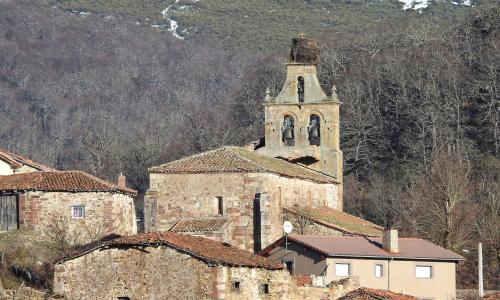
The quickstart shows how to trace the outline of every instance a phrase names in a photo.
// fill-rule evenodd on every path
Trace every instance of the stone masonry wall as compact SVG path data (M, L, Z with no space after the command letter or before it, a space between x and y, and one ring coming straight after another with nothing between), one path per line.
M296 283L287 271L281 270L269 270L257 268L220 267L219 270L217 289L219 297L225 299L291 299L296 291L297 287ZM269 293L265 294L260 288L262 284L267 284L269 288ZM235 282L240 282L240 290L236 291L234 287Z
M254 207L260 196L265 194L267 198L266 206L260 208L265 210L261 220L262 230L262 248L282 236L282 207L297 205L314 207L325 206L341 209L341 204L337 199L336 184L321 184L306 180L288 178L266 173L227 173L225 174L150 174L150 188L146 194L145 205L146 231L167 231L181 218L203 217L218 215L217 196L222 196L224 204L224 213L231 221L231 235L228 239L230 243L250 251L254 251Z
M115 248L96 250L80 257L64 262L56 264L54 268L54 293L62 296L66 299L92 300L96 299L111 300L120 297L128 297L132 299L146 299L150 300L173 299L288 299L294 300L309 299L335 299L356 287L350 282L337 285L331 288L323 288L308 286L298 286L296 281L286 270L270 270L258 268L219 266L210 267L206 263L168 247L155 247L147 246L131 248ZM265 294L261 288L262 284L267 284L269 293ZM239 290L235 290L235 281L240 283Z
M217 274L217 268L208 267L205 263L170 248L158 247L146 247L142 249L137 248L97 250L78 258L57 264L54 271L54 292L63 295L68 299L90 300L99 299L116 299L120 297L128 297L132 299L146 299L150 300L161 299L200 299L216 297L215 283Z
M66 192L29 192L19 195L19 220L20 228L27 229L37 229L42 230L49 224L61 219L68 223L72 230L89 230L89 234L97 234L100 232L107 234L113 233L121 235L128 235L135 234L137 230L133 200L131 196L117 193L95 192L80 192L76 193ZM74 205L85 205L85 219L71 219L71 207Z

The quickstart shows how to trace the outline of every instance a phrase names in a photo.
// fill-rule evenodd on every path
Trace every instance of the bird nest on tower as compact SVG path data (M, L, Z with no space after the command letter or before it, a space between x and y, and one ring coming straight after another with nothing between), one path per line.
M319 60L319 42L313 39L299 38L293 38L292 41L292 47L291 47L289 60L294 63L311 64L318 64Z

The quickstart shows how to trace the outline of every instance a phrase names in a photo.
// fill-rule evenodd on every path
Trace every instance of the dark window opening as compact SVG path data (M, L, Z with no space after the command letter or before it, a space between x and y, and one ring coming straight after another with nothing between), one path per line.
M238 292L242 291L241 290L241 285L239 281L235 281L234 283L233 281L232 289L233 287L233 291Z
M292 276L293 274L294 276L294 265L293 261L288 261L284 262L286 268Z
M285 146L294 146L295 142L294 137L294 118L288 115L284 117L284 119L282 131L282 135L283 135L282 139Z
M254 247L254 252L257 253L261 251L262 250L261 243L261 219L260 198L260 194L256 194L254 199L253 208L253 225Z
M223 197L222 196L218 196L217 198L218 212L219 215L224 215L224 214Z
M298 99L300 103L304 102L304 96L305 92L304 87L304 79L301 75L299 78L298 76L298 84L297 89L298 95Z
M321 142L320 131L320 121L321 121L320 117L314 114L310 116L309 128L308 126L309 139L310 145L317 145L319 146Z
M116 299L121 300L130 300L130 297L119 297Z
M269 292L269 284L261 284L260 287L260 293L263 294L269 294L270 290Z

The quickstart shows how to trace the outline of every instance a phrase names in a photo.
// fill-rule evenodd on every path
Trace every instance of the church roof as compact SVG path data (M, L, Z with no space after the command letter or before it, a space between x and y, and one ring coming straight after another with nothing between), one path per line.
M0 160L4 161L8 164L13 168L16 169L21 167L24 165L31 167L40 171L54 171L54 169L36 162L25 157L17 154L12 153L3 149L0 149Z
M292 178L296 178L309 180L321 183L334 183L338 182L336 178L299 165L288 162L284 160L258 154L240 147L229 146L205 152L174 161L161 165L153 167L148 170L152 173L174 174L219 173L270 173Z
M222 217L202 217L198 218L183 219L179 220L169 231L173 232L182 233L192 233L213 232L217 232L223 230L224 226L230 221L226 218Z
M286 212L301 216L311 221L342 232L346 234L352 235L376 237L381 237L384 229L380 226L365 220L346 213L339 210L328 207L317 207L317 208L293 206L293 207L284 208L284 212Z
M130 194L134 195L138 193L135 190L119 186L94 176L81 171L44 171L40 172L34 172L0 176L0 192L31 191L64 192L112 192Z

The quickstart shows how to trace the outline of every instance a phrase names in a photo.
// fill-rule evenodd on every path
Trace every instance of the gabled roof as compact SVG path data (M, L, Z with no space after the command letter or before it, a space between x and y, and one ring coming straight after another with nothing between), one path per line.
M13 168L16 169L21 167L24 165L31 167L40 171L55 171L55 169L49 167L36 162L29 159L23 156L16 154L10 152L3 149L0 149L0 160L4 161L8 164Z
M211 232L218 232L222 231L224 227L229 221L227 218L219 217L201 217L199 218L182 219L175 224L169 231L174 232L184 233L188 232L192 233Z
M118 186L114 184L84 172L80 171L54 171L44 172L34 172L0 176L0 192L33 191L68 192L112 192L130 194L134 195L138 193L135 190Z
M287 241L292 241L305 246L324 255L331 257L375 258L417 260L455 261L463 260L463 257L441 247L419 238L398 238L399 253L391 253L382 249L381 238L354 237L342 236L343 237L331 236L305 235L289 235ZM261 251L263 255L284 242L282 238Z
M151 232L143 234L116 238L105 242L82 252L78 252L59 261L59 262L73 259L102 248L134 247L141 246L166 246L201 260L212 265L224 265L229 266L263 268L271 270L278 270L283 269L282 264L270 260L247 251L242 250L229 244L215 241L204 238L170 232Z
M337 299L340 300L417 300L418 298L408 295L401 294L383 290L368 288L363 287L352 291L345 295Z
M320 207L316 208L293 206L292 207L284 208L284 212L286 212L301 216L311 221L326 227L332 228L347 234L365 236L378 237L382 236L383 231L383 227L380 226L365 220L335 209L328 207Z
M264 156L240 147L229 146L198 154L150 168L151 173L179 174L210 173L270 173L282 176L309 180L321 183L334 183L338 182L335 178L308 168L291 163L281 159Z

